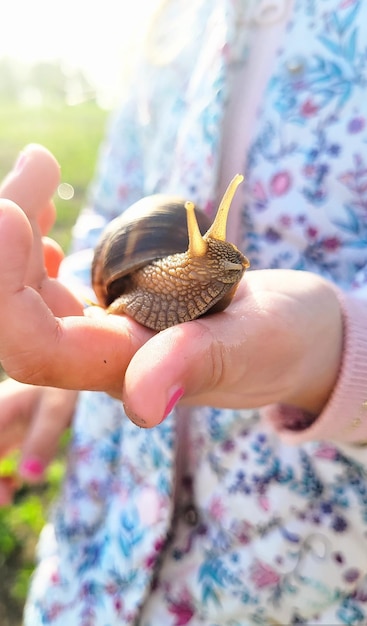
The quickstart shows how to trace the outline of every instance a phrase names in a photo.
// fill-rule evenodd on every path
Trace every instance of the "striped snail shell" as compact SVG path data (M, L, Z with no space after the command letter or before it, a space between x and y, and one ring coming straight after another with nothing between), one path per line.
M146 327L159 331L179 323L195 319L206 313L225 309L232 299L243 273L249 266L249 261L234 245L226 241L226 225L229 208L238 184L244 179L238 174L231 182L220 204L214 222L210 225L206 216L200 211L196 211L193 203L177 197L158 194L146 197L137 202L109 224L95 250L92 266L92 283L99 304L114 314L127 314Z

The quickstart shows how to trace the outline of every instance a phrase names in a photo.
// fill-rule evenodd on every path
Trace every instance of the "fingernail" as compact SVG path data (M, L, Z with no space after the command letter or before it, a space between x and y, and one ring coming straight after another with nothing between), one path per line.
M33 480L41 478L43 475L45 470L45 466L43 462L37 458L28 458L21 462L19 469L19 473L21 474L23 478Z
M184 395L184 391L183 387L176 387L171 390L171 392L169 395L169 400L165 409L162 419L160 423L163 422L172 411L176 405L183 396Z
M24 164L26 160L26 154L23 150L22 152L20 152L15 163L12 170L19 173L23 168Z

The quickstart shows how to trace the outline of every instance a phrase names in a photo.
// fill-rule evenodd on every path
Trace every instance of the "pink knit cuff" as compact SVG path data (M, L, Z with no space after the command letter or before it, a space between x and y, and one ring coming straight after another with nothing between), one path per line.
M321 414L317 417L290 406L278 405L269 406L264 409L264 417L287 443L294 444L312 440L331 440L349 443L367 443L367 303L353 296L346 295L337 290L338 297L342 307L344 323L344 349L342 365L336 386L329 400Z

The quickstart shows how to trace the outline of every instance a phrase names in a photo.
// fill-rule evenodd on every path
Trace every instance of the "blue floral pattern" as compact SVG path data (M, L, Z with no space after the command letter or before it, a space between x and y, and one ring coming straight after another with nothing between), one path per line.
M362 21L363 5L360 1L331 3L325 1L314 7L302 8L296 3L295 15L286 35L286 42L278 57L277 68L270 82L257 138L253 145L248 162L248 214L252 216L252 224L248 223L244 246L252 260L252 267L286 267L316 271L348 288L366 264L366 167L365 148L367 140L367 117L363 101L367 82L367 50L362 31L358 26ZM305 21L313 31L311 48L309 35L305 36ZM293 208L287 215L286 206ZM298 20L299 11L305 14Z
M262 425L257 412L206 408L172 415L152 432L135 428L124 415L120 403L97 393L83 393L80 397L64 490L40 542L39 560L25 614L25 626L124 626L267 626L271 625L360 626L367 624L367 501L366 450L364 446L335 445L324 440L290 448ZM297 0L264 97L251 150L246 161L247 198L242 214L243 246L255 267L282 267L315 271L349 290L362 292L367 280L367 101L365 94L367 75L367 4L361 0ZM201 0L196 29L203 34L190 45L183 43L177 55L174 73L170 64L148 67L138 103L129 101L113 122L110 138L103 151L98 182L93 189L93 210L82 216L84 245L93 245L99 216L106 221L141 195L167 189L185 193L210 211L215 197L215 186L219 165L220 126L227 97L226 69L238 47L232 46L237 17L244 9L245 2Z

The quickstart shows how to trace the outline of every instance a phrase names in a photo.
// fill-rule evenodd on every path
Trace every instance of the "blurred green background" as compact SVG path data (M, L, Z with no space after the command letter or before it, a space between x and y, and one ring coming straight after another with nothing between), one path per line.
M41 143L53 152L61 165L62 182L69 183L74 188L74 197L69 200L62 200L56 193L57 221L51 234L67 252L71 228L86 198L86 190L94 172L99 146L104 133L108 112L99 107L93 89L81 72L65 75L57 63L41 63L25 67L4 58L0 62L0 174L1 180L13 165L20 150L29 143ZM0 509L0 626L21 626L21 616L30 576L34 567L35 547L38 535L45 522L49 508L58 490L63 475L67 441L67 432L58 456L49 469L45 483L38 487L20 486L13 506ZM0 462L0 474L11 477L16 470L17 457L16 452Z

